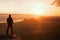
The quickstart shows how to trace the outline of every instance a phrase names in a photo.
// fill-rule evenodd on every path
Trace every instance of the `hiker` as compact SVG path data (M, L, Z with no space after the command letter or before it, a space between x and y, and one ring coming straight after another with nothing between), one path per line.
M12 26L13 24L13 20L10 14L9 17L7 19L7 23L8 25L6 34L7 32L7 35L10 27L11 30L11 34L13 34L13 30Z

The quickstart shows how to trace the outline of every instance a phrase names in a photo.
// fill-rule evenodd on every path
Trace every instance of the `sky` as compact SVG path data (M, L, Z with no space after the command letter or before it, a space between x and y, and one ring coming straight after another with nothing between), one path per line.
M60 8L57 8L53 6L51 6L52 0L0 0L0 14L3 13L7 14L6 13L8 14L9 13L13 14L11 13L20 14L32 14L37 13L35 14L40 13L46 13L43 15L57 15L60 13L59 9L60 11ZM58 13L58 14L57 14L57 13Z

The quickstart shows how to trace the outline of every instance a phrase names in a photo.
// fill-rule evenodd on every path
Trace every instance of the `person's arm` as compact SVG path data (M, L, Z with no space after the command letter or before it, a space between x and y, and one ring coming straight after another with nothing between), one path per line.
M12 25L13 23L13 19L11 19L12 21Z
M8 20L7 18L7 22L8 24Z

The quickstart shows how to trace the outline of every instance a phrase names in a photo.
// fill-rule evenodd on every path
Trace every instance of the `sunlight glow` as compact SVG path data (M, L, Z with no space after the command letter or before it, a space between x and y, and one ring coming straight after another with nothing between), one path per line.
M37 4L39 5L36 5L32 8L33 14L38 16L39 15L44 15L44 12L45 10L43 5Z
M44 11L41 9L36 8L36 9L33 10L35 15L42 15Z

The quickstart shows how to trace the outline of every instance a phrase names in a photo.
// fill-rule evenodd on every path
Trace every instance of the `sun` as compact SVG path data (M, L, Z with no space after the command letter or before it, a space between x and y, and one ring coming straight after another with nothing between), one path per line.
M35 5L32 9L34 15L41 16L39 15L44 15L44 11L45 11L43 7L40 5Z
M44 11L42 8L36 7L37 8L33 8L33 11L34 15L43 15Z
M36 8L33 10L35 15L43 15L44 10L37 8Z

